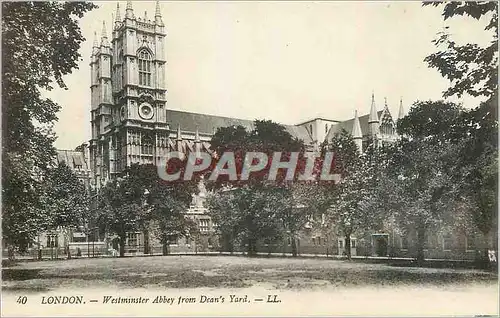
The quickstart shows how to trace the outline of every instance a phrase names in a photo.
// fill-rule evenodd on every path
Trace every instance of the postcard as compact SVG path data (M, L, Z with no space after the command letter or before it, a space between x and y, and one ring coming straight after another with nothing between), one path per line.
M193 1L43 2L3 1L2 10L2 315L6 317L55 316L274 316L498 316L498 2L343 1Z

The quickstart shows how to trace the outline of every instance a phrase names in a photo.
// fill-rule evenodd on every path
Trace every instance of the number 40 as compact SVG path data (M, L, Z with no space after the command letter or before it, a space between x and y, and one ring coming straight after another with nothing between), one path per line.
M22 304L26 304L27 302L27 296L19 296L17 300L17 303Z

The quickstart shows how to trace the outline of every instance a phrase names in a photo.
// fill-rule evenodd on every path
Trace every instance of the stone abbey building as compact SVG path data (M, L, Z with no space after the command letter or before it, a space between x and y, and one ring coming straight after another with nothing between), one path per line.
M92 136L87 148L82 147L77 151L59 151L59 162L66 161L92 188L97 189L132 164L158 164L168 151L210 151L210 140L217 128L239 124L251 130L254 121L171 110L168 104L166 81L166 30L158 2L153 19L137 17L130 1L123 13L118 6L110 35L103 23L100 39L94 38L90 65L91 75L90 91ZM294 125L285 125L291 135L304 141L312 151L318 150L320 144L331 139L336 133L344 129L351 133L361 151L372 137L383 142L394 142L397 138L394 119L390 112L386 101L380 111L372 92L371 100L367 94L366 114L361 116L356 113L352 119L342 121L324 118L316 118ZM375 233L352 239L350 247L353 255L406 256L412 255L414 233L403 234L394 227L388 226ZM202 239L180 238L171 245L171 252L182 251L195 252L218 251L218 240L214 233L214 227L203 204L206 193L201 183L200 195L193 197L193 203L186 214L197 220ZM441 233L429 238L428 257L448 257L473 258L474 238L466 233L452 234ZM306 225L297 242L299 253L341 255L345 252L344 239L333 234L325 235L321 228ZM143 232L128 233L127 252L142 253L144 246ZM259 251L292 252L289 240L282 244L270 246L263 242ZM75 232L71 244L89 252L89 237ZM116 245L111 238L94 238L103 253L110 246ZM151 237L149 250L154 253L161 252L161 244ZM400 100L398 119L404 115L403 106Z

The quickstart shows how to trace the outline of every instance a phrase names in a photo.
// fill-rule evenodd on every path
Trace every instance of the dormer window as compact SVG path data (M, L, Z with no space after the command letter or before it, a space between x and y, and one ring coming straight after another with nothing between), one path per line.
M150 53L146 50L142 50L138 53L139 71L139 85L146 86L152 86L151 83L152 72L151 71L152 57Z
M73 168L77 170L80 169L82 169L83 164L81 158L78 156L74 156L73 159Z

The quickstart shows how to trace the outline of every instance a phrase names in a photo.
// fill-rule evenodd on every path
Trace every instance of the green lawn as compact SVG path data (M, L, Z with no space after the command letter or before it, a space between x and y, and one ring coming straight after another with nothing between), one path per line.
M200 287L217 288L244 288L263 284L271 288L285 290L297 290L310 289L379 286L395 287L399 286L451 288L458 285L482 284L495 284L498 278L496 273L466 269L439 269L408 267L397 267L384 264L371 264L362 262L320 259L262 258L251 258L232 256L168 256L157 257L101 258L35 262L22 262L4 269L2 273L4 291L44 292L62 288L97 288L101 287L136 288L196 288Z

